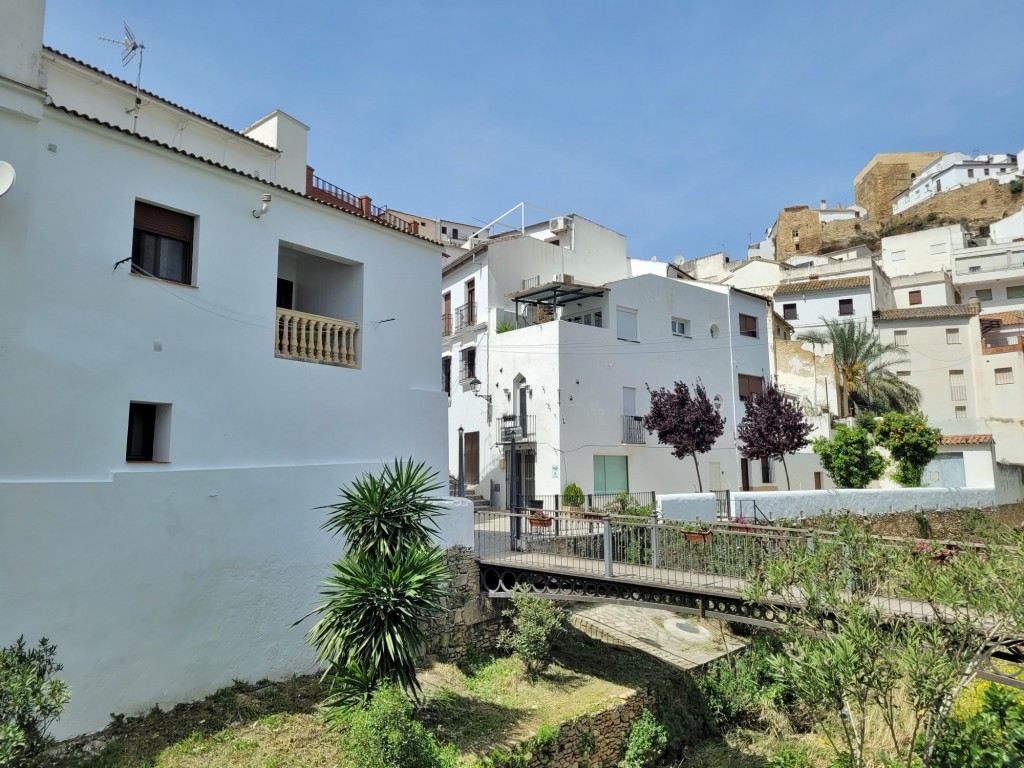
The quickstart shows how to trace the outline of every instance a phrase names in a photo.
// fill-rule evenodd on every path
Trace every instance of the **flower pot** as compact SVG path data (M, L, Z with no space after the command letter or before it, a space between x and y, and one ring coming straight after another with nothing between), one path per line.
M552 525L553 519L546 515L529 515L528 520L531 527L536 527L547 528Z
M684 540L691 542L706 543L712 540L711 539L713 534L710 530L705 532L691 531L684 531Z
M740 532L749 533L753 531L752 527L749 525L741 523L728 523L728 530L734 532Z

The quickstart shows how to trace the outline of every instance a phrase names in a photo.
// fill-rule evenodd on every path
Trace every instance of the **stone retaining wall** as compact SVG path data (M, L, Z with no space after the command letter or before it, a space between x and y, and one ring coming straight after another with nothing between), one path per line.
M553 741L542 745L531 739L513 751L519 754L530 754L526 768L613 768L622 757L632 724L638 719L644 709L653 709L656 704L654 694L647 690L639 690L625 696L619 701L596 713L579 716L561 724Z
M479 566L472 549L462 546L454 546L445 551L445 559L452 576L448 597L444 601L443 609L438 616L426 629L428 640L422 662L457 662L466 658L470 651L486 651L494 648L499 635L506 625L499 601L493 601L480 594L479 578Z

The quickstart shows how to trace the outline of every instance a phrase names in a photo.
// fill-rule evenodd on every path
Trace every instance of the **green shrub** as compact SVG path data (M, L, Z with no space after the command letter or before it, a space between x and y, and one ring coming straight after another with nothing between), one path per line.
M977 711L964 718L953 716L947 722L945 728L936 745L933 764L939 768L986 768L990 766L1008 766L1018 767L1024 765L1024 694L1006 686L986 685L980 706Z
M1020 180L1016 180L1009 182L1008 189L1011 195L1017 195L1024 191L1024 183Z
M776 639L764 636L753 638L745 653L722 657L707 666L703 675L698 678L698 685L704 696L705 702L718 727L723 730L732 726L757 727L763 724L766 713L784 708L786 701L786 689L774 673L770 659L782 649Z
M576 507L584 505L584 494L580 486L575 483L571 483L565 487L563 494L562 501L563 506L574 506Z
M56 646L43 637L36 648L27 648L23 635L12 645L0 650L0 765L12 768L30 764L49 744L48 728L60 715L70 696L66 683L52 676L64 668L55 662Z
M452 748L441 748L432 734L420 723L412 718L413 704L397 685L387 684L378 688L367 708L352 711L346 745L346 753L353 768L448 768L455 765L456 757Z
M511 594L512 609L504 611L503 615L512 619L512 630L503 632L498 641L498 647L513 653L522 661L529 677L534 677L544 671L550 664L554 640L564 629L567 617L565 611L550 601L534 597L528 585L517 585Z
M507 320L501 320L495 327L496 333L500 334L511 331L516 330L517 326L515 322Z
M941 438L941 431L928 426L926 417L919 412L909 413L890 412L885 414L874 432L879 443L888 449L897 466L892 478L905 487L921 487L924 470L937 453Z
M811 762L806 748L800 745L784 745L777 750L765 763L764 768L811 768Z
M819 455L822 466L838 488L865 488L869 482L880 478L886 467L887 461L875 448L871 433L860 427L850 428L843 425L837 425L831 440L822 437L815 440L812 445L813 451Z
M644 709L640 717L631 727L627 741L624 758L619 763L619 768L648 768L661 756L667 744L667 734L665 729L648 709Z

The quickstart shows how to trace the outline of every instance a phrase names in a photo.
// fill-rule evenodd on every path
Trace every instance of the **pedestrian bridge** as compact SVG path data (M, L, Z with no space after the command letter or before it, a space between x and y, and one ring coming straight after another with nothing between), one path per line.
M742 594L752 573L794 547L814 546L806 529L744 523L708 523L707 534L687 529L693 527L678 521L588 512L526 510L519 512L477 510L475 514L475 550L480 566L481 593L497 598L508 597L516 585L528 584L537 596L553 600L619 602L777 629L800 601L747 602ZM888 583L871 584L871 600L893 617L922 621L946 621L953 615L946 607L912 597L902 579L894 578ZM981 676L1024 689L1024 638L1005 638L993 650L992 657L1015 666L1015 670L989 664ZM912 551L919 541L880 536L884 546ZM922 554L937 559L948 557L939 551ZM832 534L816 531L817 540Z

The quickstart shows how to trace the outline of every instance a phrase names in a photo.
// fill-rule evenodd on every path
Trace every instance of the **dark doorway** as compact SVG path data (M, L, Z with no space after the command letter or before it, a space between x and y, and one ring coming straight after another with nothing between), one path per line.
M294 308L293 305L294 284L292 281L280 278L277 278L277 307L290 310Z
M742 457L741 462L741 491L750 491L750 477L748 460Z
M464 442L465 464L464 468L465 478L465 483L469 485L475 485L479 483L480 479L479 432L466 432L464 435Z

